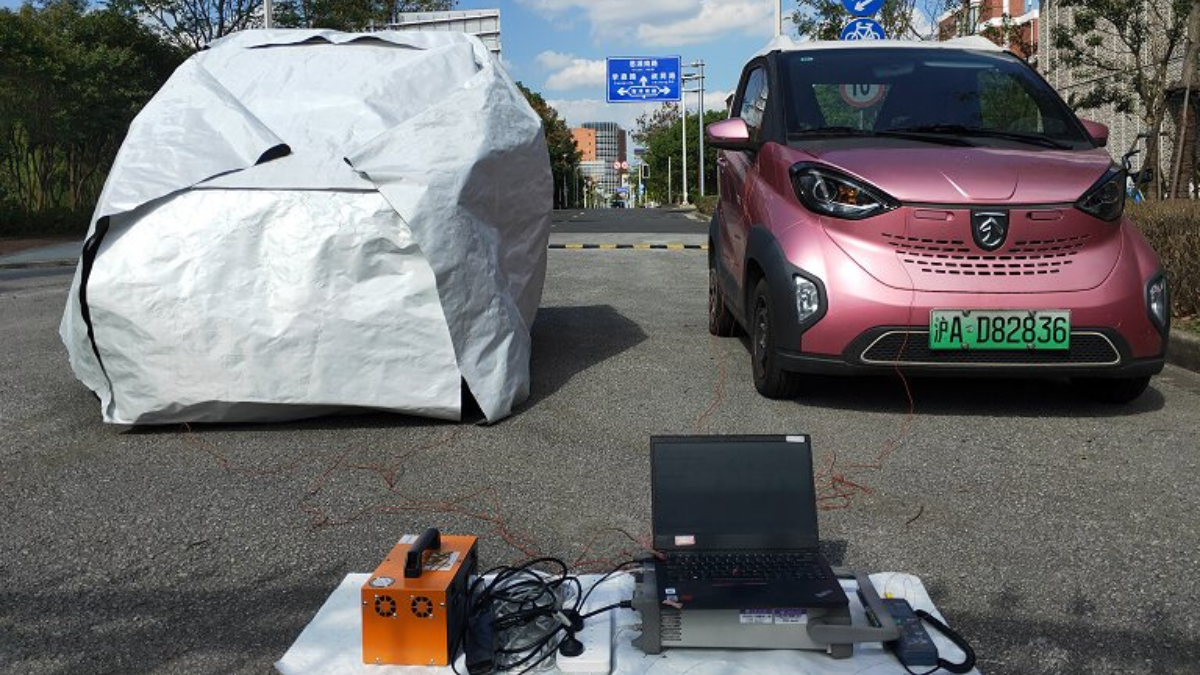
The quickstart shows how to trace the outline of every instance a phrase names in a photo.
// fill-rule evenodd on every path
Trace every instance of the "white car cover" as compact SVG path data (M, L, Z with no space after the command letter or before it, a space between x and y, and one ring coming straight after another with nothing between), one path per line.
M530 330L540 299L545 273L553 181L540 118L477 38L455 33L292 31L244 31L218 41L183 64L135 119L112 168L92 220L60 328L76 376L99 396L105 422L127 424L285 420L353 408L377 409L459 420L464 379L489 422L505 417L529 395Z

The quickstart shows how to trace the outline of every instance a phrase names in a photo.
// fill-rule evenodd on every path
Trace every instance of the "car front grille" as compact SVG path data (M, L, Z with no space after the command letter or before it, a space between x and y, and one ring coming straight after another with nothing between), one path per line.
M1055 274L1074 262L1073 258L1081 251L1090 236L1084 235L1054 239L1016 240L1006 251L985 255L971 249L965 240L924 238L882 233L886 243L895 249L903 262L910 270L925 274L992 277L999 276L1026 276Z
M898 330L885 333L871 342L861 354L861 362L872 365L976 366L1083 366L1114 365L1120 363L1120 354L1110 339L1101 333L1085 331L1072 331L1069 350L1016 350L1012 351L992 350L930 350L928 331L904 331Z

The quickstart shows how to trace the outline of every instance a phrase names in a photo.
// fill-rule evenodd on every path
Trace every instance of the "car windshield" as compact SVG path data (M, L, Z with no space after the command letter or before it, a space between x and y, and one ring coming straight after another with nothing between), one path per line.
M1010 54L941 49L897 48L854 48L787 52L780 56L781 77L785 90L785 121L789 140L800 141L807 137L868 136L900 137L931 142L970 144L1015 143L1037 148L1093 148L1081 125L1059 96L1025 64Z

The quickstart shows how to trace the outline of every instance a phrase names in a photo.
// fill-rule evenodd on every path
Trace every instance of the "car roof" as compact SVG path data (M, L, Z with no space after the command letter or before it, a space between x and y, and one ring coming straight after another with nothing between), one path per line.
M754 54L753 58L776 52L840 49L915 48L1002 52L1007 50L981 36L974 35L941 41L889 40L807 40L798 42L787 36L777 36L764 47Z

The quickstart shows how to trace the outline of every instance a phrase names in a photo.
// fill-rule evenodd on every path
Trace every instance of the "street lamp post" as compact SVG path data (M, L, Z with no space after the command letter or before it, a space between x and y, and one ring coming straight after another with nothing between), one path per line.
M687 138L686 129L686 97L681 95L680 99L681 121L682 157L682 182L681 205L688 206L688 200ZM683 79L687 80L686 74Z
M691 63L690 67L699 68L699 74L690 74L683 76L685 81L691 79L698 80L699 84L698 88L693 90L686 90L690 93L692 91L698 92L699 115L698 128L699 170L699 196L705 196L705 169L704 146L704 86L705 77L704 72L705 63L702 59Z

